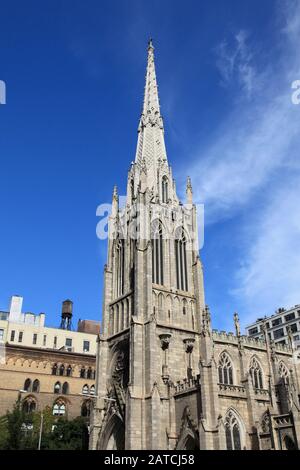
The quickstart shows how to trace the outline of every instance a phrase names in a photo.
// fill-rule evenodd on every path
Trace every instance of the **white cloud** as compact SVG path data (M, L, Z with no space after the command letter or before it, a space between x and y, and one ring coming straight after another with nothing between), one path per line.
M269 196L269 200L265 209L255 216L247 230L247 247L244 260L236 275L236 279L238 287L234 293L237 297L242 298L245 306L244 319L246 323L255 320L258 316L274 313L275 309L282 306L290 307L300 302L300 241L299 178L291 179L288 187L284 185L276 190Z
M300 302L300 160L299 155L300 131L300 107L291 103L291 80L300 79L300 57L296 47L300 39L300 2L285 2L285 9L280 9L282 29L278 37L281 47L281 57L274 57L276 68L266 63L264 71L254 66L253 55L247 45L247 36L242 30L235 38L235 46L231 51L225 40L219 48L219 68L225 81L237 80L248 94L253 92L253 76L265 86L256 92L254 97L246 102L236 101L232 113L216 133L213 143L195 155L196 164L188 172L193 175L195 202L205 202L206 223L218 223L224 219L240 214L250 214L241 227L242 241L240 249L242 263L235 276L234 294L242 309L243 323L255 319L258 315L272 313L277 306L289 306ZM272 67L276 74L269 74ZM205 158L196 158L203 154Z
M249 98L253 90L256 77L256 73L253 64L253 56L246 42L248 35L247 31L241 30L234 36L234 47L230 47L226 40L222 41L220 45L216 48L217 58L217 66L221 74L223 81L223 85L229 85L235 76L244 91Z

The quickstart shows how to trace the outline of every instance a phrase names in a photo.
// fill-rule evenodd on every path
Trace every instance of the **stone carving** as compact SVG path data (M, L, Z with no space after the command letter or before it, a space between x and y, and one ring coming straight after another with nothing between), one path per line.
M240 325L238 313L235 312L234 315L234 321L236 333L237 338L238 336L239 338L241 334L240 331Z

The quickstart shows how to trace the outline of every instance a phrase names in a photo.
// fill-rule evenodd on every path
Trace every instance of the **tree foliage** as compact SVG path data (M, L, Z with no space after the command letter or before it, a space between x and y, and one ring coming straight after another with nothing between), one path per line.
M14 406L13 411L8 411L6 415L0 418L0 449L14 450L33 449L38 449L39 438L41 423L41 412L24 413L19 399ZM83 418L79 417L72 420L68 420L62 417L58 418L54 417L50 407L46 407L43 411L41 449L58 450L83 450L88 448L88 432L86 422Z

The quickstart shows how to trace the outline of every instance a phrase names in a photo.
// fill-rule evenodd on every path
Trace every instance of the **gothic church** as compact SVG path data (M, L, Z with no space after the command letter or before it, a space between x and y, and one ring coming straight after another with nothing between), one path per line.
M96 391L90 434L90 449L165 449L296 449L300 444L299 371L292 343L288 346L276 345L270 340L265 330L264 341L241 335L238 316L234 316L235 334L212 330L210 311L205 302L202 263L199 255L196 207L193 203L191 180L187 179L185 205L179 200L166 153L163 122L160 110L154 60L154 46L149 41L143 108L138 129L138 137L135 161L129 169L127 185L127 200L124 208L119 208L117 189L113 192L112 211L109 220L109 233L107 260L104 270L104 293L102 330L98 343Z

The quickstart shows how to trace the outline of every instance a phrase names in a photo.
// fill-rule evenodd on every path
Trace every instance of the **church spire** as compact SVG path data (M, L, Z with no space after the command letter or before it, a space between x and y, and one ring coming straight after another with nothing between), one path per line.
M156 75L154 57L154 46L151 38L148 43L148 52L146 74L146 79L143 104L142 112L138 129L138 140L135 160L139 167L145 164L148 172L148 188L152 187L155 184L156 174L160 162L166 162L167 158L164 140L164 136L163 121L160 112L160 108Z
M155 67L154 56L154 48L153 43L151 37L148 43L148 54L146 76L146 80L144 96L143 109L142 116L146 116L150 113L157 113L160 117L160 109L158 93L158 88L157 84Z

